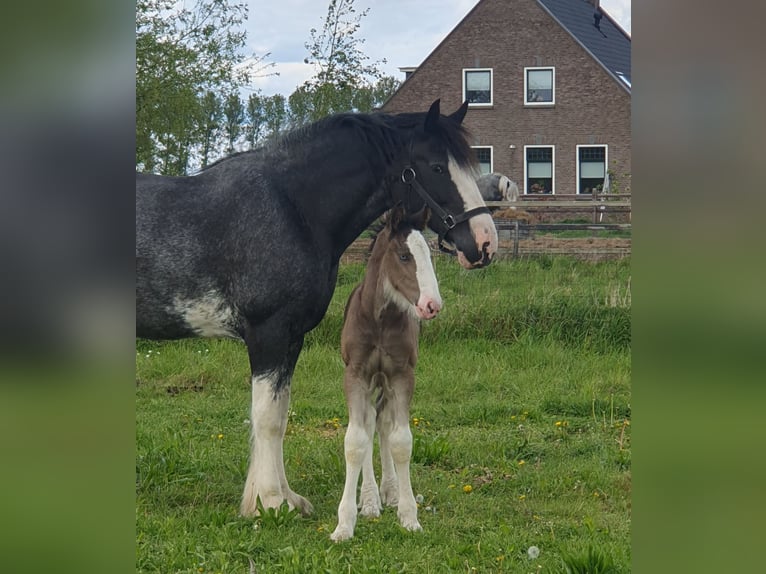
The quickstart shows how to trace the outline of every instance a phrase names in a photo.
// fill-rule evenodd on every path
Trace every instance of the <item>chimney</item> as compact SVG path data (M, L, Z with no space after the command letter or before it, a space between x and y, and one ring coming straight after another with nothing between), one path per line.
M600 31L600 22L602 18L602 13L600 9L600 0L592 0L594 8L594 25L596 29Z

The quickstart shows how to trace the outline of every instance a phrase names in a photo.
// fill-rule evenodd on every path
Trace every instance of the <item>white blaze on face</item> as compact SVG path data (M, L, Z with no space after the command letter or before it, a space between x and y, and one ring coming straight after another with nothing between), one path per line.
M450 176L463 200L463 211L485 206L485 204L472 173L468 170L461 168L453 157L448 154L448 168ZM492 217L485 213L472 217L468 222L479 253L484 249L484 245L487 244L486 251L490 256L497 252L498 240L497 232ZM472 266L463 253L459 251L458 258L462 266L470 269Z
M443 306L431 258L430 250L424 237L420 232L413 230L408 236L406 242L411 253L416 266L416 274L420 295L416 308L416 312L421 319L429 319L435 317Z

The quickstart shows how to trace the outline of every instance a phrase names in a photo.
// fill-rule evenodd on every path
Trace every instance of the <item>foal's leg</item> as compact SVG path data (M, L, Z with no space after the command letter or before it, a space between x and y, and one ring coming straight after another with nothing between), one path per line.
M388 398L382 397L377 419L377 429L380 447L381 471L380 496L382 504L389 506L397 506L399 501L399 495L398 482L390 447L389 437L393 428L394 422L392 416L393 411L388 403Z
M393 378L390 382L391 395L383 407L383 414L390 425L384 425L387 436L388 447L397 478L398 494L398 518L403 527L411 531L418 531L422 530L417 518L417 506L410 482L410 461L412 450L412 436L409 424L409 406L414 385L414 373L410 372Z
M364 459L362 469L362 484L360 492L360 514L366 517L371 518L379 517L382 509L382 504L375 478L373 462L373 451L374 437L376 425L376 412L373 406L368 399L365 420L365 429L369 446Z
M371 460L372 441L368 430L371 421L374 426L375 412L370 400L369 386L362 381L357 379L347 371L345 377L344 384L349 414L349 424L346 431L344 443L346 466L346 475L343 495L338 510L338 524L335 530L331 535L331 540L338 542L348 539L353 536L357 515L356 492L360 472L367 459Z
M290 397L290 381L302 341L294 342L286 356L287 362L283 365L271 366L268 361L279 355L276 350L266 348L274 354L267 353L266 349L256 348L254 353L252 340L247 340L252 369L251 442L250 462L240 510L243 516L257 516L257 499L259 498L264 508L278 508L286 499L290 508L298 508L304 516L314 511L310 502L290 489L285 474L282 446L287 424L287 414Z

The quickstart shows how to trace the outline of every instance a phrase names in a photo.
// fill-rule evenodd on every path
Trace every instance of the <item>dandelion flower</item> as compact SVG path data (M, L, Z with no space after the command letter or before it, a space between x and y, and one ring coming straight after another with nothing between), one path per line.
M519 466L524 466L522 465L526 464L525 460L521 459L523 460L519 460L518 463Z
M521 501L521 500L525 500L526 496L525 494L521 494L523 495L519 495L518 499Z
M463 486L463 492L466 493L471 493L473 489L471 485L469 484L467 484Z
M217 437L219 440L223 439L224 435L220 433L217 436Z
M533 545L528 548L527 553L529 558L533 560L539 557L540 552L539 548Z

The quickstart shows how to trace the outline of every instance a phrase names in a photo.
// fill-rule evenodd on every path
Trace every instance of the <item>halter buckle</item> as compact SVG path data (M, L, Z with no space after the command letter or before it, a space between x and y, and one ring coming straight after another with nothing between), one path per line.
M416 178L416 173L413 168L408 166L402 171L401 178L402 182L408 184L413 182Z
M457 224L452 214L448 214L444 217L443 221L447 228L449 230L453 229L456 225Z

